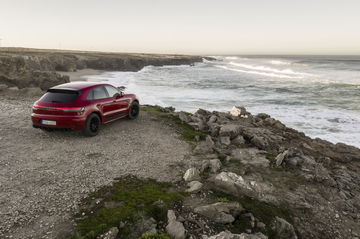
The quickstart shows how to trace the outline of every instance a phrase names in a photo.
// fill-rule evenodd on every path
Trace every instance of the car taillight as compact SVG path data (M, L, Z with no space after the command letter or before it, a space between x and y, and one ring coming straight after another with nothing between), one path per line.
M84 113L85 109L85 107L49 107L45 106L33 105L32 108L33 111L38 109L53 110L58 110L66 112L74 112L78 114L76 115L82 115Z

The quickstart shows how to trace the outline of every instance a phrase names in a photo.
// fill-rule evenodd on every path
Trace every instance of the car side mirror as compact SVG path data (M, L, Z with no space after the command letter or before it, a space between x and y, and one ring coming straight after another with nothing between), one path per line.
M115 96L116 100L117 99L121 98L122 94L120 93L116 93Z

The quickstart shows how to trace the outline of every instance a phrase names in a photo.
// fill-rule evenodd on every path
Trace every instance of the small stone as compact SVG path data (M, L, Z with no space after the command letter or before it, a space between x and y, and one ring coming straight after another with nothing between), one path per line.
M191 193L195 193L199 191L200 191L203 185L201 182L197 181L193 181L189 183L188 184L189 189L186 190L186 192Z
M231 141L229 136L224 136L219 138L221 144L222 144L227 146L231 144Z
M209 161L210 170L211 171L209 172L216 173L221 169L222 165L220 160L218 159L213 159Z

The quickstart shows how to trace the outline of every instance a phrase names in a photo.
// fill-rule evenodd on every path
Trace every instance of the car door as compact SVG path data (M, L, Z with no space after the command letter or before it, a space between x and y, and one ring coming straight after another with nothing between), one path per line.
M89 94L88 98L92 100L96 105L96 106L100 111L103 117L103 120L108 121L109 119L109 115L111 115L114 110L114 104L108 94L104 86L99 86L92 89L92 90Z
M112 105L113 109L112 107L111 118L113 119L121 117L125 115L126 114L125 110L127 109L125 108L123 102L124 100L118 89L112 86L108 85L106 85L105 88L106 89L109 96L110 97L113 104Z

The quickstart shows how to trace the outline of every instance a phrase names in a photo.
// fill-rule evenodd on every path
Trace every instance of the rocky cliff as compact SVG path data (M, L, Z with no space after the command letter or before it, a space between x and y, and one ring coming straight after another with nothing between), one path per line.
M11 88L15 86L19 88L32 87L39 87L43 90L58 84L69 82L69 77L58 74L56 71L71 72L81 69L88 68L99 70L118 71L138 71L148 65L160 66L167 65L190 65L196 62L201 62L203 58L199 56L171 55L141 54L128 54L112 53L90 52L68 51L59 51L12 48L0 48L0 84L4 84Z

